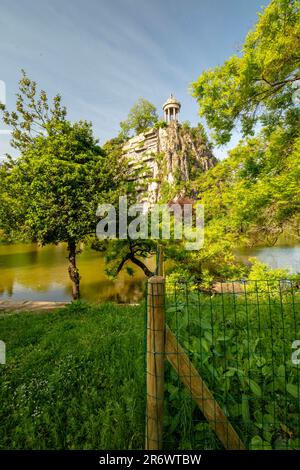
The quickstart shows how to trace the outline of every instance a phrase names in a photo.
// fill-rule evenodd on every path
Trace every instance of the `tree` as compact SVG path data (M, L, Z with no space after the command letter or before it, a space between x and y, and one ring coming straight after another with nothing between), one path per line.
M12 130L11 146L22 152L30 146L34 144L35 138L39 136L50 135L57 133L58 126L66 121L66 116L67 112L65 107L61 105L61 96L58 94L53 98L52 105L50 106L46 92L42 89L37 95L37 83L28 77L23 69L22 76L19 82L19 93L17 93L16 107L15 111L9 112L5 106L0 103L0 111L2 111L2 116L3 122L9 126Z
M300 117L299 103L296 96L300 94L300 0L272 0L261 14L254 29L248 33L240 55L235 55L230 58L222 65L205 71L192 86L192 92L198 101L200 115L205 118L210 128L215 131L216 143L223 144L229 141L233 129L237 123L241 124L244 136L253 134L255 126L258 122L270 128L270 133L279 124L284 122L289 124L293 123L295 128L299 125Z
M228 157L204 174L199 176L193 183L198 193L198 201L205 206L205 236L204 249L195 254L196 261L211 273L224 278L239 276L240 268L234 255L234 249L241 246L254 246L258 244L274 245L282 235L298 243L300 234L300 202L299 180L300 176L299 158L300 154L300 133L296 134L293 127L279 127L270 134L262 131L254 137L246 139L230 152ZM188 264L194 265L193 260L188 260Z
M192 91L199 104L200 115L204 116L209 126L215 133L215 139L218 144L229 142L234 127L240 124L245 138L237 147L230 152L228 157L193 183L200 202L205 205L205 248L188 261L191 266L200 265L214 275L226 278L243 274L245 267L239 267L233 249L244 244L254 245L258 243L275 244L280 236L285 234L299 240L299 148L300 111L298 98L300 91L299 53L300 47L300 0L272 0L259 17L256 27L248 34L240 55L234 55L222 65L204 72L192 86Z
M134 105L131 109L126 120L120 123L121 133L126 139L133 134L131 133L138 134L144 131L148 128L153 126L158 120L158 115L155 106L148 101L142 98L140 98Z
M61 107L59 96L55 97L51 110L45 92L41 92L38 98L36 94L36 84L24 75L20 83L20 93L17 99L17 110L10 113L4 108L4 120L13 127L13 144L23 152L16 161L9 160L0 172L1 184L0 199L4 202L0 216L0 224L6 233L20 231L43 245L63 242L67 243L69 266L68 270L72 286L73 299L78 299L80 295L80 277L76 261L76 257L79 251L80 243L85 241L90 235L95 233L97 221L96 212L99 204L105 202L115 203L117 194L126 178L126 169L120 160L102 151L93 135L91 123L83 121L73 124L66 119L66 109Z
M146 276L150 277L154 275L154 272L147 266L146 261L150 257L155 255L158 244L151 240L132 240L129 238L124 240L117 239L109 242L106 247L105 257L106 263L106 271L108 275L115 278L125 267L129 275L133 275L133 269L127 264L130 263L141 269Z

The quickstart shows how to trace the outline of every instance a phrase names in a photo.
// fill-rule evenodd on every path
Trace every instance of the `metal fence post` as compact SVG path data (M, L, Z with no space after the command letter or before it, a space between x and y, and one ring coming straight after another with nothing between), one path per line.
M164 390L164 372L165 350L165 317L164 312L165 296L165 287L164 278L160 276L153 276L148 281L148 295L147 318L147 399L146 422L146 450L158 450L162 449L163 439L163 412Z

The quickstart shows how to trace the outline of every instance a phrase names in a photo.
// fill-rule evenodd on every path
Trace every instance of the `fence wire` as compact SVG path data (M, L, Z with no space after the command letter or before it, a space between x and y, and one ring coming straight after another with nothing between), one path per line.
M180 363L179 354L186 354L190 360L188 379L190 386L184 386L176 371L168 364L165 368L165 382L163 432L164 449L227 449L226 440L230 443L230 424L244 447L248 449L300 449L300 291L297 283L285 280L271 281L224 282L216 284L213 290L204 290L196 284L182 280L177 282L166 282L165 307L166 322L185 352L179 353L177 347L173 352ZM195 385L200 376L204 384L195 393ZM202 390L206 385L213 396L214 402ZM208 408L209 420L204 414ZM222 417L218 411L218 405L223 413ZM227 432L225 439L219 436ZM199 399L202 405L202 412L199 406Z

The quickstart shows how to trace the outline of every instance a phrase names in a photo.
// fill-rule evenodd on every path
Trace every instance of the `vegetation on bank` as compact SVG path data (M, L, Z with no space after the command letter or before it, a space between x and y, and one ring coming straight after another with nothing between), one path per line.
M298 183L300 179L300 134L293 129L286 128L273 131L267 138L264 132L239 144L235 149L231 151L229 157L205 174L200 176L194 184L198 189L198 201L205 206L205 246L196 257L199 263L212 275L228 278L239 276L246 271L233 255L233 248L241 246L255 246L261 244L272 246L276 244L280 237L292 238L296 244L300 242L300 191Z
M93 134L92 123L85 121L72 123L67 118L67 112L61 101L60 95L56 95L51 103L45 91L37 89L37 84L23 71L16 102L16 110L10 111L0 103L4 123L12 128L11 145L21 153L18 159L9 158L0 169L0 228L6 236L13 240L21 238L36 241L42 245L67 243L69 264L68 269L74 299L80 299L80 275L77 264L77 256L80 251L80 244L95 236L95 229L99 218L96 213L99 204L109 201L112 205L118 201L118 196L130 186L127 180L127 167L121 156L103 151Z

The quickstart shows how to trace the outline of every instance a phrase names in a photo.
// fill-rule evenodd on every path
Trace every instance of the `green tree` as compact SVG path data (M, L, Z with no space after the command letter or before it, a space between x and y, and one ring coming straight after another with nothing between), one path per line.
M155 106L151 103L145 99L141 98L133 105L130 111L126 120L120 123L121 133L126 139L133 134L138 134L144 131L148 128L154 126L155 123L158 122L158 115Z
M195 266L196 262L211 273L224 278L239 276L240 267L234 254L234 248L246 245L252 246L258 244L274 245L282 236L299 242L300 210L300 191L299 187L300 169L299 163L300 153L300 135L295 134L295 129L278 127L270 134L262 131L255 137L246 139L230 152L229 156L207 172L196 179L193 184L198 193L198 201L205 206L205 241L203 250L193 255L193 259L188 260L191 266Z
M57 94L50 105L46 92L42 89L38 94L37 87L37 83L29 78L22 69L22 76L19 82L19 91L16 96L16 107L15 111L9 112L5 106L0 103L0 111L2 111L2 121L12 129L11 142L12 147L16 148L21 152L33 145L36 137L46 135L50 136L57 133L59 125L65 122L67 113L66 109L62 104L61 96Z
M222 65L205 71L192 86L192 92L198 101L200 115L205 118L210 128L215 131L216 143L223 144L229 141L235 124L240 123L244 135L253 134L255 125L258 121L264 126L269 126L271 130L282 122L289 124L293 123L295 128L299 125L299 103L297 97L300 93L300 4L299 0L272 0L260 15L257 23L254 29L248 33L240 55L235 55L230 58Z
M20 93L17 99L17 110L11 113L4 109L4 117L7 123L13 126L13 144L23 152L15 162L11 158L0 172L1 183L0 198L1 202L0 223L6 233L15 233L20 231L43 245L63 242L67 243L69 266L68 270L72 286L73 299L80 297L80 277L76 261L81 243L95 233L97 221L96 212L99 204L107 201L114 203L126 177L126 168L116 156L103 152L93 135L91 123L83 121L72 124L66 119L66 111L61 106L59 97L55 97L51 110L45 91L37 97L36 84L24 75L20 83Z
M199 104L199 111L215 134L217 144L224 144L230 140L233 129L237 126L241 126L244 138L237 147L230 152L228 157L204 174L197 177L192 183L200 201L205 207L205 244L201 251L190 256L186 264L192 270L206 270L211 274L225 278L243 275L246 267L240 266L234 254L234 249L242 245L254 245L258 243L275 244L281 235L299 239L300 202L299 183L299 144L300 114L299 101L300 85L299 58L300 42L300 0L272 0L259 16L256 26L248 34L240 54L232 56L222 65L204 72L192 86L192 91Z

